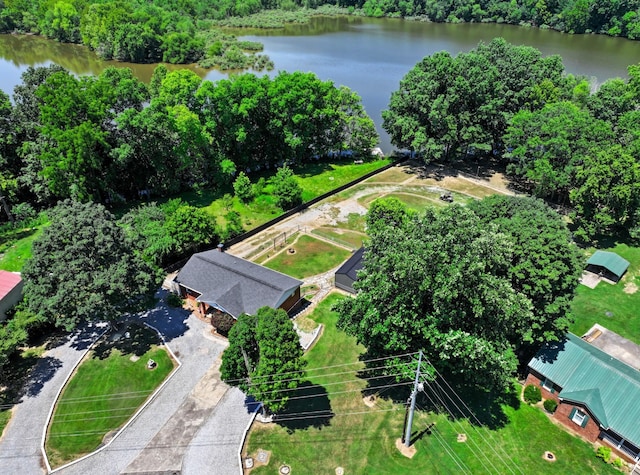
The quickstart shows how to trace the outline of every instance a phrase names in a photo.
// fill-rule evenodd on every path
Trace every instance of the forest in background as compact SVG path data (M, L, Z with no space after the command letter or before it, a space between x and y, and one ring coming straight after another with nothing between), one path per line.
M287 22L304 22L314 15L354 14L375 17L389 16L436 22L493 22L549 28L568 33L595 33L636 39L640 37L640 0L563 0L460 0L453 2L441 0L155 0L110 1L98 0L0 0L0 33L18 32L38 34L58 41L85 44L102 58L138 63L197 63L204 67L216 67L224 70L252 68L256 70L271 69L274 64L264 55L258 53L263 49L259 42L240 41L220 28L221 25L246 26L261 28L280 27Z

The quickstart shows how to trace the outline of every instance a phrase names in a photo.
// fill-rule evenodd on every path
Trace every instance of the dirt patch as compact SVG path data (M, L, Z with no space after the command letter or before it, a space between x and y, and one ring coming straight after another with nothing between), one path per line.
M638 289L638 285L633 282L627 282L624 287L624 292L628 294L633 294L637 292L639 288Z
M402 441L403 440L399 438L397 439L396 440L396 447L400 452L402 455L408 458L413 458L417 451L415 447L416 446L411 445L413 446L406 447Z
M371 396L365 396L363 399L364 404L369 407L371 408L375 407L376 403L376 397L373 395L369 395Z
M584 271L580 280L581 284L593 289L597 286L600 280L600 278L597 274L590 272Z

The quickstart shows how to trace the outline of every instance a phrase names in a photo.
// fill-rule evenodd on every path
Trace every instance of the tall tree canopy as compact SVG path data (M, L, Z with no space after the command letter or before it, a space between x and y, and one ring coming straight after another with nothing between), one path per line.
M564 299L574 291L577 259L563 257L565 263L527 262L528 253L539 252L540 241L530 244L515 231L529 213L542 212L535 222L541 225L548 214L538 206L516 203L512 207L522 209L520 221L504 225L500 220L487 222L468 208L452 206L440 211L428 210L423 214L412 216L394 211L392 220L384 223L390 213L377 222L365 253L363 271L356 284L357 296L338 303L339 327L357 338L367 349L371 357L388 356L422 349L436 367L485 388L503 387L507 385L517 366L516 354L524 345L556 338L569 327ZM565 286L555 298L540 295L554 272L559 274L556 280ZM485 205L486 209L496 208L495 214L505 220L512 218L503 208L511 207L499 201ZM565 243L564 250L571 251L566 228L559 227L556 241ZM557 220L542 234L551 240ZM531 281L525 282L524 270Z
M25 299L30 311L67 330L73 329L80 321L102 319L115 320L125 312L135 309L141 298L153 295L159 282L157 273L139 257L130 250L126 243L123 230L118 226L114 217L102 205L90 203L84 204L68 200L61 203L49 212L51 224L33 244L32 257L25 264L23 271Z
M566 79L562 77L563 67L560 58L556 56L543 58L538 50L530 47L511 45L500 37L487 44L481 43L475 50L452 57L448 52L440 52L423 59L402 79L399 90L392 94L388 110L383 111L383 128L390 134L392 143L397 146L424 154L425 160L450 159L460 152L488 151L501 149L501 138L512 113L524 108L531 109L541 108L548 100L555 100L566 90Z
M306 363L302 358L303 353L298 336L294 329L293 324L284 310L262 307L255 316L243 314L229 332L229 346L222 355L221 375L223 380L232 386L236 386L263 403L263 407L270 412L278 412L285 408L292 394L291 390L296 388L305 375L304 370Z

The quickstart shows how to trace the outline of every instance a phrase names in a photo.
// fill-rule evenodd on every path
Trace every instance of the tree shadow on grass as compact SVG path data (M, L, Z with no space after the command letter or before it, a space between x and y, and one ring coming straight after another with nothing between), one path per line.
M506 425L509 421L503 409L503 405L508 405L518 410L520 402L515 385L504 390L486 390L470 384L463 379L450 377L446 380L440 375L428 378L425 372L421 389L418 393L417 402L420 407L430 411L444 414L453 419L468 419L473 425L482 425L492 429L500 428ZM382 370L371 371L363 370L358 376L368 378L367 386L363 391L364 397L373 396L389 400L397 404L406 404L410 398L413 387L413 378L396 379L396 377L383 377Z
M140 357L150 350L153 345L158 345L162 343L156 332L151 329L136 323L132 323L116 332L110 332L103 337L93 349L94 358L102 359L106 359L114 349L119 351L125 355L134 355Z
M508 424L509 420L503 409L504 405L510 406L517 410L520 406L520 402L517 389L515 385L505 390L487 390L466 384L462 381L453 380L447 383L439 377L434 380L424 384L424 390L420 395L421 406L429 410L445 414L451 419L467 419L472 425L481 425L493 430L503 427Z
M278 413L274 420L274 422L283 427L290 433L292 433L297 430L307 429L312 427L319 429L329 425L334 415L328 395L327 390L322 386L305 381L296 390L291 392L291 396L286 408Z

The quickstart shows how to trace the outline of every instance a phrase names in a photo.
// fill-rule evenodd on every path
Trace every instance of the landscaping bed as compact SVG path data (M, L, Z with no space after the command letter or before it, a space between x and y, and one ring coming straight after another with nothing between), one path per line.
M136 411L173 370L175 363L161 343L159 336L149 328L139 325L132 325L118 333L111 332L104 336L87 355L65 387L57 403L53 417L48 429L45 447L51 466L59 466L95 450L119 429ZM150 367L149 360L153 360L156 364Z

